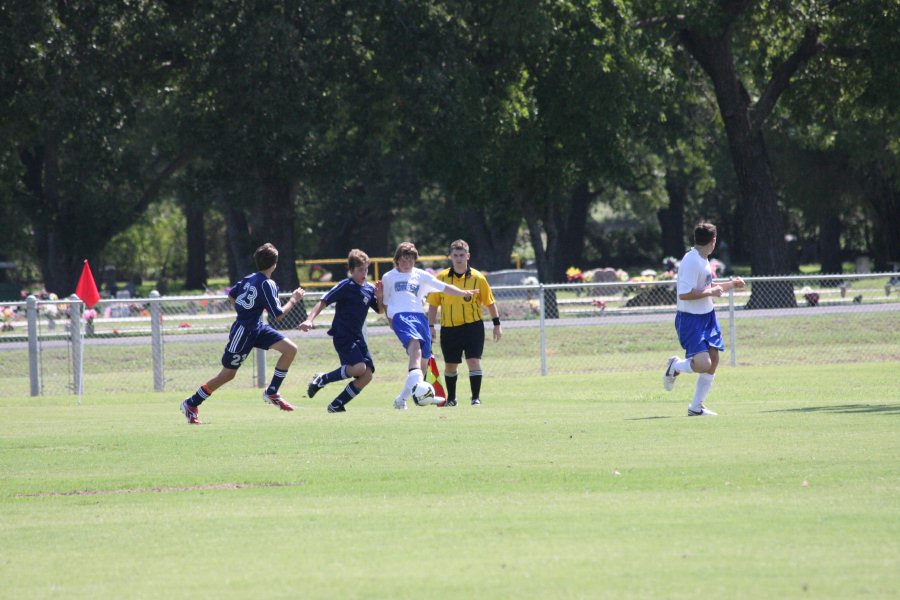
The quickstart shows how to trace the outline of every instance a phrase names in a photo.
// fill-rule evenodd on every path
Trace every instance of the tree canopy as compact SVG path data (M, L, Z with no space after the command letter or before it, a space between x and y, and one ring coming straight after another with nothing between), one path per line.
M243 274L255 245L271 240L288 257L344 256L351 247L364 247L372 256L390 254L397 242L410 238L425 252L443 252L451 239L468 238L481 269L502 269L523 231L544 281L563 280L567 266L593 261L608 267L675 253L686 246L693 221L715 219L737 260L749 261L754 274L783 274L797 267L784 235L798 235L829 271L854 252L869 253L884 270L900 259L900 123L896 91L900 6L879 1L693 0L553 0L504 2L463 0L284 1L224 0L68 3L19 1L0 5L0 215L11 227L0 243L0 258L35 264L48 290L71 293L84 258L116 263L111 253L134 247L117 236L144 220L149 206L166 202L157 219L175 207L184 214L182 240L183 252L161 252L156 276L184 277L192 288L204 284L208 264L226 265L232 278ZM294 269L278 269L275 276L284 288L299 282ZM593 219L601 206L624 217L599 226Z

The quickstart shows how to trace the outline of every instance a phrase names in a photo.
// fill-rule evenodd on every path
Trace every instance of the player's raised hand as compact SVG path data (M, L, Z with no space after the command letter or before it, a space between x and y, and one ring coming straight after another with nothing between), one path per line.
M301 287L296 288L292 293L292 298L296 301L294 302L301 300L305 294L305 290Z

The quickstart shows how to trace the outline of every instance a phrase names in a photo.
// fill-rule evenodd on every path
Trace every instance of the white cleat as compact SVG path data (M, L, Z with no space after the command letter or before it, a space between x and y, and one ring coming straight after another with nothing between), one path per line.
M672 391L678 373L674 368L674 364L677 360L677 356L673 356L668 361L663 377L663 386L666 391Z
M407 410L407 406L406 399L397 397L394 401L394 408L398 410Z
M688 410L688 417L703 416L718 416L718 413L712 411L703 406L702 405L700 411L695 411L690 408Z

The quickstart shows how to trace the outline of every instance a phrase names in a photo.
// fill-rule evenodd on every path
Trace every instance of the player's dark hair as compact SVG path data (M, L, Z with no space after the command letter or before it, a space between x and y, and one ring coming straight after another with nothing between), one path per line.
M694 244L700 246L704 246L710 243L717 235L717 230L714 224L708 223L699 223L694 230Z
M357 267L370 262L367 254L359 249L352 249L349 253L347 258L348 262L348 269L351 270Z
M277 263L279 254L277 249L270 243L265 243L254 252L254 258L258 271L265 271Z
M415 259L418 259L419 254L414 244L410 242L402 242L398 247L395 253L394 258L394 262L395 266L398 265L399 257L406 255L411 256Z

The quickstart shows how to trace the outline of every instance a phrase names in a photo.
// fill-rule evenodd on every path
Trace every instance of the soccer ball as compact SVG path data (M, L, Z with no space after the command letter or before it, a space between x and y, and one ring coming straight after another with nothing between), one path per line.
M426 382L422 381L414 385L411 393L411 397L415 404L419 406L423 406L434 403L435 395L435 391L432 385Z

